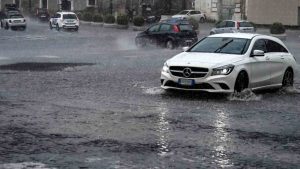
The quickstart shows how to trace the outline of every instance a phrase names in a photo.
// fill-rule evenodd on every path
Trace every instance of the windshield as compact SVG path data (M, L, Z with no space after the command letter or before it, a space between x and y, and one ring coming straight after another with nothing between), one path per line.
M250 40L248 39L239 38L221 37L209 37L202 40L188 51L190 52L194 52L213 53L217 53L236 54L243 54L247 51L249 44Z
M185 15L188 14L189 11L181 11L181 12L177 14L181 15Z
M10 15L9 18L23 18L23 16L21 15Z
M72 14L64 14L63 17L63 19L77 19L76 15Z

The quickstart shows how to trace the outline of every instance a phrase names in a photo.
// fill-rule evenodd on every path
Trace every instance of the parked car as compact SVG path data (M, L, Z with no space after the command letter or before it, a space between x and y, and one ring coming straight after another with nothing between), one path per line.
M172 20L166 21L162 23L158 23L151 26L146 30L138 34L135 39L136 45L139 47L143 47L149 44L152 44L161 46L166 47L170 49L172 49L179 46L189 46L193 44L198 41L197 34L193 29L191 23L190 25L188 21L176 20Z
M184 48L185 52L179 54L170 59L165 62L161 74L161 87L165 89L190 90L196 90L210 92L227 93L240 92L247 88L254 90L272 88L278 88L293 85L297 64L295 59L280 39L273 37L264 35L241 33L225 33L223 34L211 35L201 40L196 44L189 48Z
M248 33L252 33L256 32L256 28L255 27L251 22L247 21L240 21L228 20L224 20L216 25L216 28L213 28L210 32L211 36L212 34L225 33L234 33L239 32Z
M78 31L79 27L79 20L77 16L74 12L58 12L50 19L49 24L50 29L53 29L55 27L58 31L62 29L75 29L73 30Z
M11 29L18 28L22 28L24 31L26 28L26 19L22 16L24 15L18 14L4 14L3 20L2 18L0 25L1 23L1 28L9 29L10 27Z
M37 8L36 11L35 16L36 14L37 19L40 21L47 21L48 22L50 18L50 16L48 10L44 8Z
M184 10L182 11L177 14L172 16L172 18L177 18L189 20L191 18L192 18L202 23L204 23L206 19L205 13L204 15L201 11L195 10Z

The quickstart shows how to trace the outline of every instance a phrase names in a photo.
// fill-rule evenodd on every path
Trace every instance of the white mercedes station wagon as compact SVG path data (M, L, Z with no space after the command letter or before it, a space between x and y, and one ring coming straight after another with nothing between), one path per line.
M294 76L296 72L296 68L297 64L295 59L280 39L269 36L256 34L236 33L225 33L209 36L204 38L190 48L184 48L184 52L177 55L165 62L161 74L161 87L164 89L195 90L222 93L227 93L240 92L247 88L254 90L272 88L279 88L283 86L292 86L294 82Z

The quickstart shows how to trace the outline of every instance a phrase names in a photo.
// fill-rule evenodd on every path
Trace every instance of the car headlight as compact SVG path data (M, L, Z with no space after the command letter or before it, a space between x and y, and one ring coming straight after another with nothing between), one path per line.
M168 73L169 71L169 67L165 61L163 68L162 67L162 72L164 72Z
M230 74L233 70L234 69L234 65L225 65L227 66L217 67L219 68L214 68L212 72L212 76L217 75L226 75Z

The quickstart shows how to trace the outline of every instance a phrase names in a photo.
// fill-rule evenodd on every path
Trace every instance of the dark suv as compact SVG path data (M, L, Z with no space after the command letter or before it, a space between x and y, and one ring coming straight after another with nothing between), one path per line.
M138 34L135 39L135 42L138 47L143 47L149 44L152 44L165 47L172 49L179 46L190 46L196 42L198 41L197 33L194 31L192 25L187 21L172 19L161 23L159 23L151 26L146 30Z

